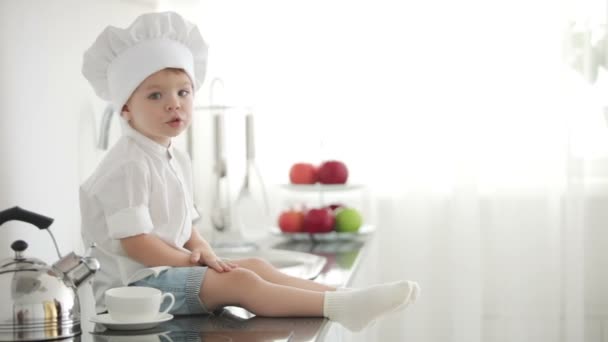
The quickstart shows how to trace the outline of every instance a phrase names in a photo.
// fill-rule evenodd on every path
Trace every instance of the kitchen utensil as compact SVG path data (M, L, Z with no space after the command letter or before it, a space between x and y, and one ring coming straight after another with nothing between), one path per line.
M231 107L225 105L225 100L224 83L220 78L214 78L211 83L210 88L209 109L217 111L213 116L214 144L213 192L214 191L210 214L211 222L218 234L214 234L212 244L214 248L224 248L244 250L249 250L256 249L257 245L244 240L239 226L234 224L232 214L232 206L227 167L227 162L225 152L225 137L224 116L225 110ZM217 90L223 90L218 94L221 96L217 96Z
M241 231L241 227L232 217L234 210L231 200L224 147L224 119L222 114L216 114L214 117L215 159L214 174L214 186L215 194L211 211L211 220L214 227L218 232L213 239L212 244L215 249L228 249L253 250L257 248L255 244L245 240Z
M24 240L16 240L10 245L16 256L0 261L0 334L0 341L28 341L51 340L76 336L81 334L80 317L80 305L76 290L80 285L92 277L100 267L99 262L94 258L86 256L82 258L73 252L63 257L49 228L54 219L16 207L14 207L0 212L0 225L11 220L17 220L29 223L47 231L50 235L60 260L49 266L38 258L25 258L24 253L28 246Z
M267 228L270 226L269 221L270 214L268 201L265 187L260 173L255 161L254 128L254 116L250 113L245 116L246 150L246 159L245 176L234 206L237 226L241 232L245 232L249 231L251 235L265 233Z

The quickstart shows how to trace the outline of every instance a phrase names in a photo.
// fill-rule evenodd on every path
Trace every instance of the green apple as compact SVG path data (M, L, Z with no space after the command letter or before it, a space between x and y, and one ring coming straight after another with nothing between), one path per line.
M341 208L337 213L335 217L335 228L337 232L357 232L361 226L363 221L362 217L358 210L351 208Z

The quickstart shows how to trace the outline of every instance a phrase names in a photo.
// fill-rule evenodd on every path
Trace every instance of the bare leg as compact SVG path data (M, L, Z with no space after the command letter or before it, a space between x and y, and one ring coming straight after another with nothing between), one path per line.
M371 286L364 289L338 292L334 291L323 292L303 289L272 283L264 279L259 275L244 267L239 267L227 272L219 273L209 268L201 285L199 296L202 303L210 310L215 310L223 306L236 305L244 308L259 316L278 317L293 316L326 317L341 324L351 330L358 331L383 314L393 311L408 302L417 284L409 281L402 281Z
M244 267L240 267L227 272L219 273L211 269L207 270L199 295L201 300L210 311L223 306L233 305L242 307L260 316L314 316L319 317L323 316L324 293L271 283L252 271Z
M281 272L265 260L258 258L248 258L244 259L232 260L232 262L243 268L253 271L263 279L271 283L293 287L300 289L322 292L329 291L335 291L336 288L305 279L294 277Z

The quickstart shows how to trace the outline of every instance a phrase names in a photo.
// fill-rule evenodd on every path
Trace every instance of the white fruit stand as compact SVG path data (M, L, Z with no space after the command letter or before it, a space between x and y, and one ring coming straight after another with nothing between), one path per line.
M337 204L357 209L363 217L364 222L358 233L340 233L336 232L312 234L306 233L282 233L278 227L273 227L273 233L280 234L295 239L332 240L351 239L360 235L364 235L373 231L374 227L372 223L373 222L370 191L367 186L359 184L341 184L333 185L316 183L308 185L292 184L281 184L279 193L280 195L280 203L274 216L276 219L281 212L290 209L295 209L300 210L324 207L334 204Z

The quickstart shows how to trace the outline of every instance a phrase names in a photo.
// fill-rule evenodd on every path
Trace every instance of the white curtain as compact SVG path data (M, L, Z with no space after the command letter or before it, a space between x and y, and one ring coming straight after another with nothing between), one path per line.
M225 82L228 101L253 107L256 115L258 161L268 184L285 183L290 163L335 158L345 160L351 171L351 181L369 186L375 203L368 215L378 229L367 262L383 266L358 275L360 285L404 278L420 281L423 291L419 302L404 312L380 321L375 327L353 337L362 340L403 341L606 341L608 334L608 213L608 198L606 158L608 133L602 114L606 81L590 86L562 60L563 31L568 21L591 7L597 14L597 5L540 1L336 1L312 1L300 2L267 0L263 1L203 1L198 12L202 30L210 44L209 79L220 76Z

